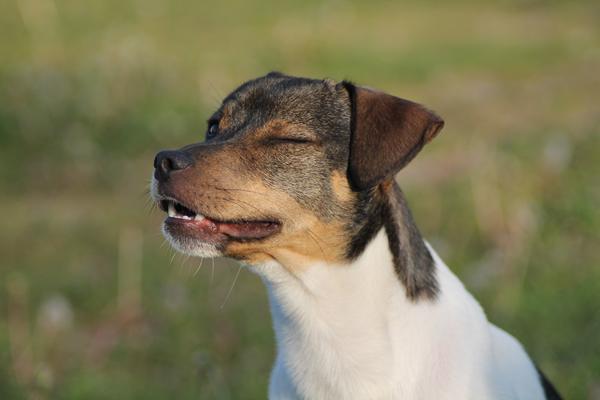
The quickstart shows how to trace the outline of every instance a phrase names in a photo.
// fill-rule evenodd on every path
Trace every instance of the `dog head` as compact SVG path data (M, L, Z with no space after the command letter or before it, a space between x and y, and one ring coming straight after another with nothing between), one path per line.
M300 266L312 260L342 262L357 256L381 225L381 201L395 174L413 158L441 129L444 121L420 105L374 90L356 86L350 83L291 77L276 72L243 84L224 99L219 109L210 117L204 141L173 151L162 151L155 157L152 190L153 198L168 215L162 230L175 248L190 255L205 256L225 255L251 263L275 259L286 265Z

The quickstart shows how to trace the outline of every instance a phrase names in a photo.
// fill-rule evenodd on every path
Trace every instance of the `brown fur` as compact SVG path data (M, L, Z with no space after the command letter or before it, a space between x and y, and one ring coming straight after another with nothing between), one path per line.
M267 187L260 178L240 172L240 153L233 148L205 156L206 167L201 171L190 169L175 175L163 189L164 194L177 199L200 213L216 220L231 221L247 219L250 214L253 219L275 219L281 222L282 230L278 235L261 241L231 242L223 249L225 255L251 263L272 259L280 260L286 259L288 265L300 266L320 259L330 263L342 263L345 255L345 237L339 232L344 232L344 222L337 219L323 220L284 191ZM339 170L332 174L331 180L336 194L342 202L350 202L353 198L347 180Z
M365 189L374 186L403 168L422 148L429 141L438 134L444 124L443 120L420 105L413 102L370 89L362 88L349 85L349 89L353 98L354 125L350 155L349 172L355 185L359 189Z
M277 223L279 229L257 239L229 236L225 233L214 240L223 254L253 264L273 259L293 272L318 261L331 265L342 265L358 256L376 233L385 226L396 264L396 271L410 298L433 297L437 287L431 268L431 258L414 224L402 195L391 178L442 128L442 120L418 104L348 83L290 77L280 74L271 74L244 84L226 98L210 120L219 127L205 142L187 146L179 150L182 160L194 160L188 166L167 161L156 164L160 168L183 165L172 170L160 170L158 192L219 223L232 224L259 222ZM193 235L193 231L182 229L182 235Z

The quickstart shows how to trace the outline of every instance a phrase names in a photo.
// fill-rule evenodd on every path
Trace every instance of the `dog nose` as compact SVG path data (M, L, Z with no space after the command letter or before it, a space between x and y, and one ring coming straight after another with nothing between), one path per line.
M155 170L154 175L157 180L162 181L167 180L170 174L174 171L185 169L193 164L193 159L185 153L181 151L161 151L156 156L154 160L154 166Z

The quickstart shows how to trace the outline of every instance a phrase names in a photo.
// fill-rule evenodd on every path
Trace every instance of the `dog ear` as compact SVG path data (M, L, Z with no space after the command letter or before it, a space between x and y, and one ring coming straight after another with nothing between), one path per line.
M342 82L349 94L352 110L350 152L349 165L348 169L350 181L355 190L361 191L375 186L401 169L411 160L415 157L425 144L435 137L444 125L444 121L438 116L419 104L371 89L356 86L348 82Z

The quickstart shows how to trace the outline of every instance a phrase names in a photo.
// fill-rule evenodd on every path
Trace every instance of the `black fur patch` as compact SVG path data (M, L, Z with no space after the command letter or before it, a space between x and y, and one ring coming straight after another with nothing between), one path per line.
M562 400L561 396L553 385L536 365L536 369L538 373L539 377L541 383L547 400Z
M435 273L435 266L434 261L421 236L399 186L393 181L387 197L388 204L384 209L384 223L394 260L396 274L405 287L407 297L414 301L422 298L431 300L436 298L439 288Z
M351 146L348 174L352 189L359 193L359 199L356 209L355 224L362 227L352 237L348 254L350 258L355 258L362 252L368 243L384 225L394 260L395 272L405 288L408 298L415 301L421 298L434 299L439 291L435 273L435 264L415 224L408 206L398 185L393 181L387 192L382 195L378 187L373 184L366 184L356 177L351 168L352 160L357 157L351 150L356 150L353 144L359 140L360 135L371 135L379 128L374 126L363 127L364 132L357 132L358 118L364 118L358 115L357 104L357 89L351 82L345 81L341 85L349 92L351 115L350 138ZM425 134L421 134L417 141L410 146L400 160L398 165L403 166L419 152L425 143ZM377 154L361 154L363 165L366 161L377 164L382 154L378 149ZM395 121L396 116L381 115L375 122L391 118L390 125L402 125L402 121ZM393 158L400 155L399 147L389 143L389 150L394 152ZM409 135L405 135L397 135L390 140ZM362 148L361 153L368 153L367 149ZM371 114L380 110L369 109ZM412 107L415 103L405 102Z
M435 267L434 262L414 221L405 199L397 183L393 182L387 191L382 193L376 188L362 193L356 211L355 221L358 227L357 232L352 237L347 255L351 259L358 257L381 228L385 228L393 258L395 271L400 281L405 288L407 297L412 300L427 299L432 300L436 298L439 288L435 273Z
M358 193L358 200L355 209L355 214L352 225L349 229L351 240L348 247L347 256L350 260L357 258L364 250L369 243L384 225L384 212L385 203L380 199L376 199L377 189L370 190Z

